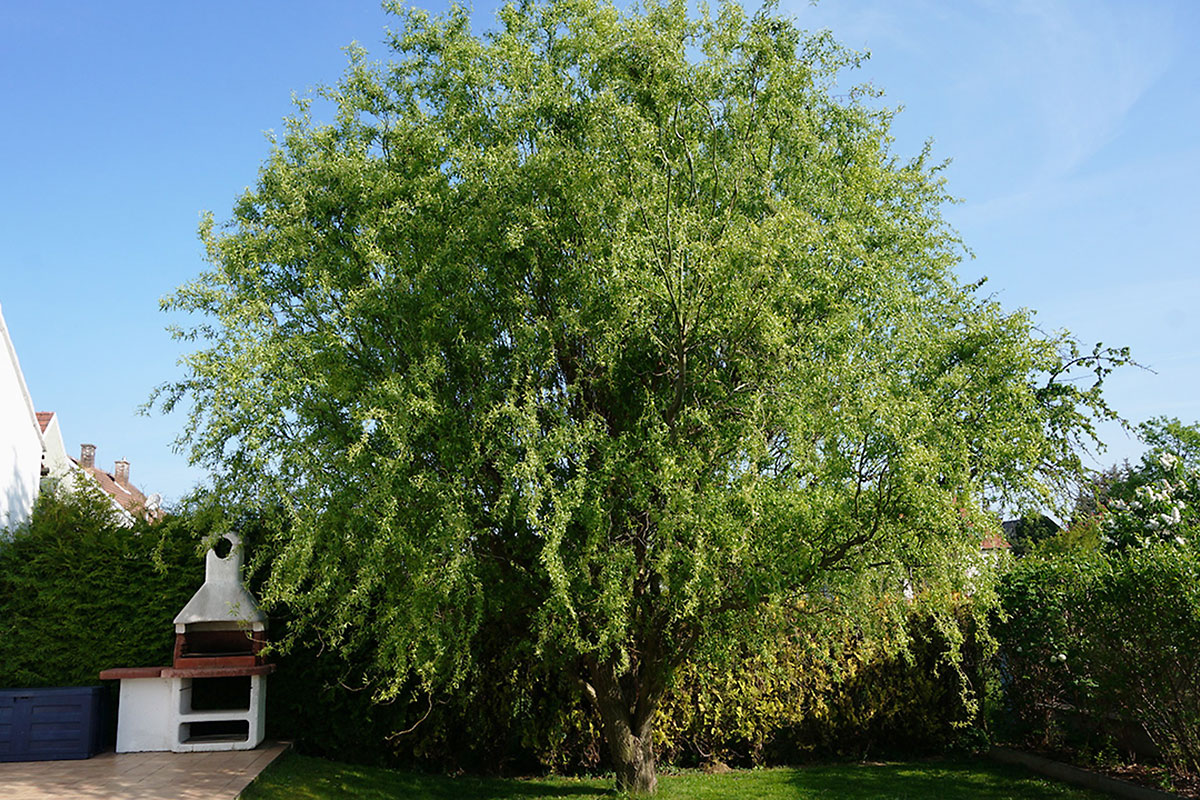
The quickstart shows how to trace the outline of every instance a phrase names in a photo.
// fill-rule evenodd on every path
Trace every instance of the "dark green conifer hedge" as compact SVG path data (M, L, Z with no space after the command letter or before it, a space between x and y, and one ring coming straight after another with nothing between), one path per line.
M132 528L116 525L107 499L87 493L42 492L29 523L0 537L0 687L25 687L99 684L98 672L111 667L169 665L174 643L173 619L203 580L203 561L197 554L197 538L188 519L174 516L154 526L140 522Z

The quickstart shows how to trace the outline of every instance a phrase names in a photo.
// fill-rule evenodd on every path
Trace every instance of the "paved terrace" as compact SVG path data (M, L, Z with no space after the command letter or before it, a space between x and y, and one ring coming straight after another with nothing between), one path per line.
M180 754L165 752L116 754L110 751L85 760L0 763L0 798L7 800L234 800L257 775L286 749L286 745L267 742L255 750Z

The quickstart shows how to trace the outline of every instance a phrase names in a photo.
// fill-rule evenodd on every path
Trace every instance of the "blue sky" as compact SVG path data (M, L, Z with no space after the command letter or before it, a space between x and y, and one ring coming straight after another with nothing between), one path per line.
M121 457L131 460L133 482L176 500L203 477L170 447L183 418L137 415L154 386L179 375L180 346L169 339L157 301L205 268L195 228L204 209L224 219L268 152L264 131L280 128L294 94L337 80L346 61L342 48L355 39L381 59L387 15L371 1L45 2L0 3L0 86L5 124L0 125L0 301L36 407L58 412L69 452L94 442L102 467ZM932 138L936 157L952 159L948 188L963 201L945 212L976 256L958 268L964 281L988 275L988 287L1007 308L1032 307L1045 330L1069 329L1084 342L1129 346L1150 371L1127 369L1111 378L1109 398L1133 422L1161 414L1200 420L1200 276L1195 249L1200 170L1200 4L1188 0L1133 2L1042 0L826 0L818 5L784 0L780 6L808 29L830 28L843 44L872 53L864 68L847 78L884 88L886 103L905 107L894 128L897 152L910 155ZM1110 447L1096 466L1139 455L1139 445L1111 426L1103 431ZM480 3L473 14L479 26L490 26L495 5Z

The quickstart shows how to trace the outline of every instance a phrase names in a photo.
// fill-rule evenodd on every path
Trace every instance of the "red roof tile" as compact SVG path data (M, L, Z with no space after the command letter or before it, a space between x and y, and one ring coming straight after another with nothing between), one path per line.
M50 421L53 417L55 412L36 412L37 419L41 430L44 434Z
M112 474L96 467L83 467L78 460L72 457L71 461L87 472L98 483L101 488L126 510L135 515L144 515L148 513L146 506L147 498L145 494L135 486L130 483L124 484L119 483ZM156 510L149 510L150 518L157 518L160 513Z
M984 550L1007 549L1011 549L1011 544L1005 540L1003 536L997 535L988 536L983 539L980 546Z

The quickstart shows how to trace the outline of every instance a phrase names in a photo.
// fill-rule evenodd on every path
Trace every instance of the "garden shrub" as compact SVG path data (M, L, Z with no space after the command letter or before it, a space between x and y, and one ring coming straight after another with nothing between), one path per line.
M1152 541L1143 547L1029 557L1017 563L1001 583L1000 592L1006 619L995 626L1015 726L1014 736L1051 747L1096 730L1104 737L1131 723L1143 729L1173 767L1184 772L1200 772L1200 621L1200 554L1192 547ZM1085 716L1088 730L1064 730L1065 711L1077 710Z
M1175 768L1200 775L1200 555L1194 549L1157 544L1110 559L1088 597L1094 614L1088 615L1084 629L1084 650L1096 709L1108 709L1125 719L1137 720Z
M1082 615L1088 611L1086 597L1091 575L1103 560L1100 553L1083 551L1056 557L1029 556L1016 561L1001 581L999 589L1004 615L992 628L1001 646L997 663L1003 676L1008 704L1001 728L1005 733L1049 747L1061 739L1061 708L1078 706L1085 701L1086 679L1079 669L1082 662L1081 649Z

